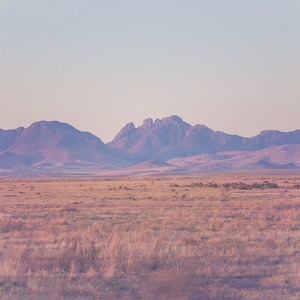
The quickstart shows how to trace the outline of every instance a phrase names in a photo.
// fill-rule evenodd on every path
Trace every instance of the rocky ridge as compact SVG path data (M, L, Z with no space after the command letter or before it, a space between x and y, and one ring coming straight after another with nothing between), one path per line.
M172 116L167 118L152 120L151 118L144 120L143 124L137 127L131 122L124 126L111 142L106 144L99 138L88 132L81 132L68 124L55 121L50 122L44 121L37 122L26 128L21 127L13 130L0 130L0 174L21 174L45 172L68 172L98 174L102 172L143 173L146 169L147 172L182 173L195 173L211 171L220 171L254 169L300 169L300 130L288 132L282 132L274 130L266 130L256 136L248 138L216 131L200 124L193 126L185 122L179 116Z

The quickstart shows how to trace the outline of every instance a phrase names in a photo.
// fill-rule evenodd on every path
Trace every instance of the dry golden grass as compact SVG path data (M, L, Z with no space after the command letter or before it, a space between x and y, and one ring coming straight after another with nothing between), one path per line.
M300 175L253 175L246 173L191 176L143 178L43 179L0 179L0 299L300 299Z

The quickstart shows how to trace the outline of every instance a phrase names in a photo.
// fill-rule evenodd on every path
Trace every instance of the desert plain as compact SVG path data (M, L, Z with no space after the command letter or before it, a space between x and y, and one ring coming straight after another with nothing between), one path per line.
M198 299L300 299L300 171L277 170L193 175L175 175L115 177L65 178L0 178L0 299Z

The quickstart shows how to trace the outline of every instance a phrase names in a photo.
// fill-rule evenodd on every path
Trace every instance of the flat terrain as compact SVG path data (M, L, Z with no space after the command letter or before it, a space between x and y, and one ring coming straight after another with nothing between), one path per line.
M300 173L280 173L241 173L188 176L105 178L59 178L21 179L1 178L0 184L0 299L300 299Z

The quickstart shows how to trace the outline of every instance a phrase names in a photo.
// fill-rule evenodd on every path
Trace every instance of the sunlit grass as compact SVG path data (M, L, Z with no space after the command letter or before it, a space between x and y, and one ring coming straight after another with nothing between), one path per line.
M252 176L245 174L206 175L186 177L83 179L1 179L0 184L0 299L287 299L300 299L300 293L300 212L300 176L292 175Z

